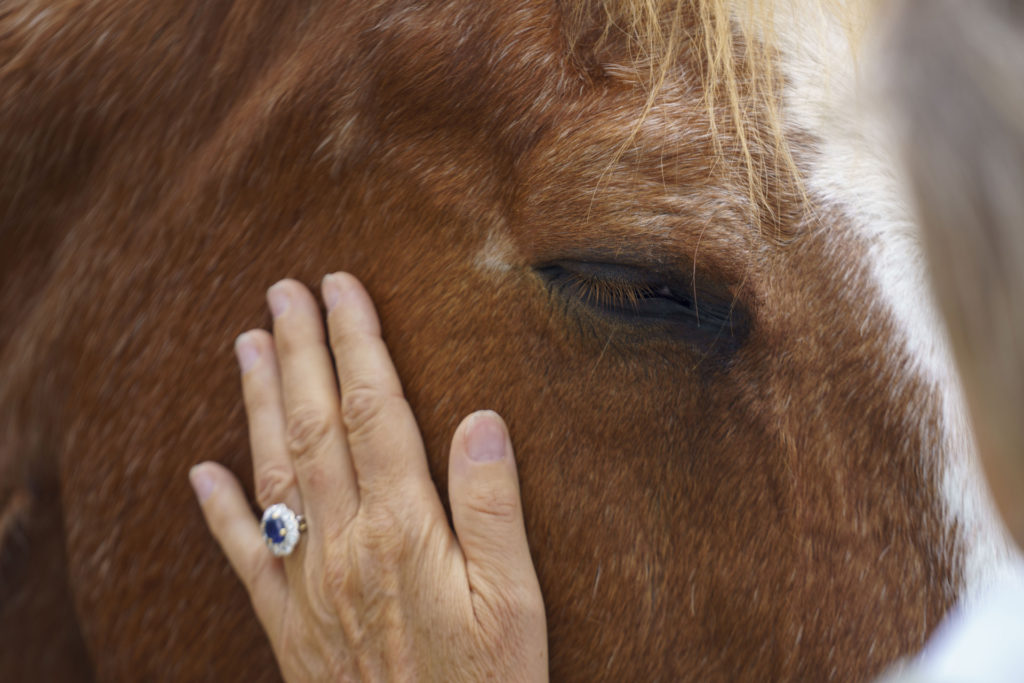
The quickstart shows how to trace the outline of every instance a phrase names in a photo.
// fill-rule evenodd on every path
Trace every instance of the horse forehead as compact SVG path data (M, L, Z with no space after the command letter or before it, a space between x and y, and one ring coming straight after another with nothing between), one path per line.
M968 600L997 575L1019 573L1019 562L1013 555L1008 537L992 505L978 464L965 403L943 324L930 288L919 232L908 200L909 188L901 174L896 141L892 139L879 92L870 76L882 68L869 60L851 60L851 49L840 28L825 14L815 14L817 22L803 15L798 22L776 16L781 59L778 64L786 85L783 102L785 119L796 129L811 132L817 139L816 151L806 161L805 183L810 194L820 202L840 210L849 220L827 238L837 243L852 239L865 247L857 251L881 306L892 324L894 357L908 358L901 371L934 392L938 402L937 452L922 452L922 468L939 470L941 499L947 529L957 540L963 553L964 597Z
M417 97L418 93L447 94L461 102L478 96L484 98L512 94L534 98L545 96L545 78L560 74L565 64L565 53L558 27L558 14L553 6L538 2L523 2L511 13L503 4L483 3L453 3L440 7L429 4L395 5L363 32L369 48L364 57L377 69L383 69L404 98ZM375 85L386 90L390 84L387 79ZM444 102L439 96L434 105L443 106Z

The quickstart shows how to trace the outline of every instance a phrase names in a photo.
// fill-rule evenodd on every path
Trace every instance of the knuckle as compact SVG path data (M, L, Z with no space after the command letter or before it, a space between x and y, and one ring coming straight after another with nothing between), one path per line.
M386 399L384 394L367 386L362 385L344 389L342 394L341 403L341 410L343 421L350 439L354 438L359 439L373 432L380 422L385 411Z
M510 521L515 519L519 516L520 500L514 491L507 487L489 486L475 486L466 493L465 504L469 510L493 518L504 521Z
M492 626L492 633L515 634L520 637L534 629L545 620L543 601L538 591L530 591L521 586L514 587L507 585L494 587L486 594L478 593L477 614Z
M309 495L311 504L314 499L329 499L338 493L333 485L334 480L322 458L310 458L300 464L300 473L304 495Z
M263 507L283 500L287 491L295 485L295 476L293 471L289 468L281 466L270 466L261 469L256 475L255 490L257 501Z
M351 566L346 555L339 553L326 553L321 581L325 601L342 600L349 600L357 596L358 592L356 577L351 570Z
M405 536L403 528L398 519L388 511L378 511L364 516L359 527L361 546L367 550L377 569L396 568L400 565L405 554Z
M287 420L287 426L286 443L288 451L293 458L299 459L306 455L319 449L325 444L329 437L331 429L331 421L324 411L308 407L301 407L292 411Z

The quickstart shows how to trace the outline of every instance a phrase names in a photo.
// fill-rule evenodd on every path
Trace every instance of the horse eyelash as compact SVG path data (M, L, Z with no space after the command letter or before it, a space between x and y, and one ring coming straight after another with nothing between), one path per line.
M575 294L585 303L602 307L615 308L638 308L640 301L655 295L655 291L650 285L590 277L585 274L575 272L567 275L563 286L570 287Z

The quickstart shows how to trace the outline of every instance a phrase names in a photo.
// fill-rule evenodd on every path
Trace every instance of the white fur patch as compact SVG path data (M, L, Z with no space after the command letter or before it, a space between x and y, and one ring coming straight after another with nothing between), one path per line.
M510 239L494 227L488 234L484 244L477 253L474 259L474 264L477 269L487 273L502 273L510 270L514 253L514 246Z
M870 69L858 68L854 52L835 18L796 0L781 8L774 25L781 53L783 74L789 86L784 103L787 126L813 133L821 142L819 153L805 170L808 192L826 205L840 207L849 218L858 239L867 243L870 270L885 307L901 334L893 343L902 346L914 365L909 370L938 391L941 402L939 426L941 453L924 453L926 468L939 467L948 525L957 524L964 555L964 586L956 586L961 600L970 602L987 584L1017 575L1024 582L1021 559L995 510L976 455L963 396L942 323L929 284L917 228L908 205L909 193L900 175L896 144L891 136L878 88L871 87ZM835 234L836 249L842 249L844 234Z

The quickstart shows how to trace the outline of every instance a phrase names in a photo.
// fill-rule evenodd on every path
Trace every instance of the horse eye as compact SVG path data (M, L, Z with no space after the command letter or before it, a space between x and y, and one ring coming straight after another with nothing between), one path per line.
M553 294L579 313L598 317L615 324L625 325L647 336L668 337L697 347L701 350L733 353L747 337L749 316L725 287L713 283L696 281L691 277L661 273L630 265L575 261L559 261L534 268Z

